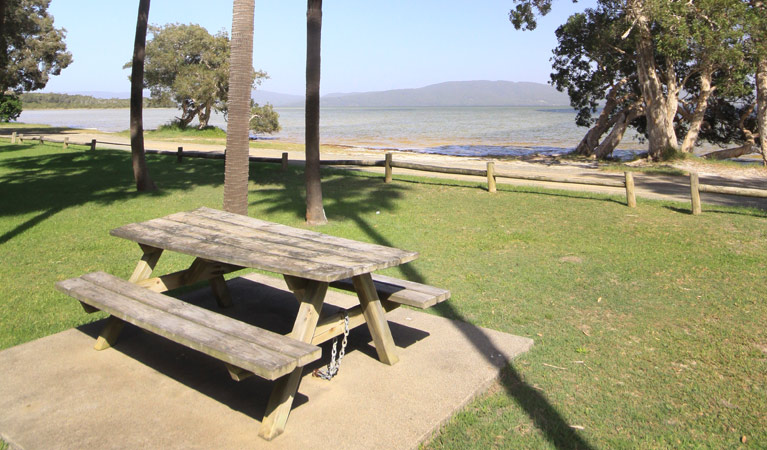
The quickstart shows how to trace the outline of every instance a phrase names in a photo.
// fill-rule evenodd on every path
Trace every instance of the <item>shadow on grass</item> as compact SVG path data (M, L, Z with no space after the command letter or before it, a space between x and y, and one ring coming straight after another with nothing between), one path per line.
M540 188L535 186L523 185L515 185L506 183L500 184L500 182L497 186L497 192L503 192L523 194L539 195L605 202L610 202L622 205L626 204L625 200L616 199L610 197L618 194L598 193L592 193L575 191L559 190L555 188ZM438 186L446 186L459 188L488 190L485 184L479 183L473 185L469 182L462 183L455 180L445 179L432 179L428 178L420 179L403 179L394 177L394 181L405 183Z
M702 207L702 214L712 214L731 215L746 216L762 218L767 218L767 211L756 208L743 207L742 209L725 209L717 208L716 205L708 205L704 204ZM682 214L692 215L692 211L690 207L681 207L669 205L664 205L663 208Z
M223 184L223 162L210 162L202 160L192 160L179 164L170 163L172 157L154 156L148 159L150 173L161 189L157 192L141 193L136 192L133 177L130 153L113 150L84 151L75 149L45 149L39 154L20 155L19 151L41 147L32 145L6 146L0 156L0 216L24 216L35 213L33 217L25 220L14 228L0 234L0 243L5 243L65 209L89 203L104 205L126 200L142 195L165 196L177 191L203 185L217 186ZM11 156L7 155L9 148L16 153Z
M37 126L33 125L29 126L25 126L20 124L17 126L13 126L13 124L7 124L4 126L0 127L0 135L5 135L10 136L14 132L21 135L30 136L48 135L52 134L69 133L76 135L83 131L81 129L66 127L54 127L43 125Z
M525 382L507 358L500 362L490 356L503 353L481 329L456 323L456 327L491 364L502 368L501 383L506 393L516 401L552 445L559 449L590 449L588 442L573 429L543 394ZM392 243L365 220L364 215L381 210L396 210L395 200L401 198L408 187L396 184L385 184L380 180L358 177L341 176L323 180L323 192L325 209L329 219L344 217L353 220L373 243L393 247ZM259 200L253 203L266 207L269 212L289 212L303 218L305 211L302 187L286 182L280 189L260 190ZM440 315L466 324L471 323L450 304L449 300L435 307ZM425 277L411 265L405 264L398 267L409 281L426 283Z

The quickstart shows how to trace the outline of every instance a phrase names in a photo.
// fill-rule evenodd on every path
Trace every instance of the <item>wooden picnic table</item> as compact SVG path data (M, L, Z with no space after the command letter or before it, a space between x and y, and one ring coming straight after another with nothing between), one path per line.
M366 323L372 336L379 359L386 364L395 364L398 359L391 332L371 272L415 260L418 253L336 237L207 208L193 210L116 228L110 234L137 242L144 253L129 281L152 291L162 292L208 279L220 306L228 306L232 302L222 275L245 268L254 268L283 275L289 288L301 303L290 337L304 343L313 343L321 310L329 284L351 279L351 287L356 293L360 303L359 324ZM283 431L302 375L302 366L277 380L268 404L259 434L269 440ZM188 269L152 278L152 272L164 250L190 255L196 258ZM121 319L107 324L97 343L105 348L112 344L122 325ZM340 324L324 324L324 330L335 329L335 333L343 332L342 318ZM429 305L448 298L449 292L438 297L432 296Z

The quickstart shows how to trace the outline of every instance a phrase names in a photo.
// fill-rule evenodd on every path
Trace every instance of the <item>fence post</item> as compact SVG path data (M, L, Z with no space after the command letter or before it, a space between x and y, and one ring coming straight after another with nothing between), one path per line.
M487 162L487 176L488 190L491 194L496 192L496 181L494 173L494 162Z
M96 147L96 139L92 139L90 146L92 151L95 151Z
M390 183L392 180L392 155L390 152L385 154L385 183Z
M68 149L69 143L69 137L64 137L63 148L64 149Z
M699 177L697 173L690 173L690 186L691 192L692 214L695 215L700 215L702 211L701 208L701 204L699 188Z
M627 206L631 208L636 208L635 186L634 182L633 173L628 171L624 172L625 178L625 185L627 202Z
M23 134L18 134L18 141L19 143L23 143L23 136L24 138Z
M283 152L282 155L281 163L281 167L283 171L287 170L288 166L288 154L287 152Z
M181 163L182 162L183 154L183 146L179 146L177 149L177 163Z
M17 132L12 132L11 139L11 144L16 144L17 140Z

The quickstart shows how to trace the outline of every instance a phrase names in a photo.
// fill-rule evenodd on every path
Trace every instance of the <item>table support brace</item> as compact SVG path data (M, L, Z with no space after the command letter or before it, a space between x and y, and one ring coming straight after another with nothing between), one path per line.
M303 368L298 368L291 373L277 380L274 387L268 403L259 433L260 436L267 440L271 440L283 432L292 407L293 401L302 377ZM328 283L308 280L304 283L291 283L291 289L301 287L293 291L300 303L299 310L290 337L308 343L312 340L319 318L322 306L328 287Z
M139 244L144 253L136 267L129 281L135 283L148 278L150 276L163 252L163 249L153 247L141 244ZM119 337L124 325L124 321L113 316L109 316L106 326L102 330L94 346L94 350L104 350L113 346Z
M365 274L353 277L352 281L362 307L362 311L375 345L376 351L381 362L390 365L397 363L399 359L396 353L396 349L390 329L388 326L383 308L370 273Z

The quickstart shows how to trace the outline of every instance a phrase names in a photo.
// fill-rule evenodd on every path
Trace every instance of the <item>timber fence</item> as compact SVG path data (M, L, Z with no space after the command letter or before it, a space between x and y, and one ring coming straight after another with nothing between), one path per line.
M609 179L588 179L526 174L496 171L494 162L488 162L485 169L460 168L438 166L393 160L393 153L386 153L384 160L321 160L320 165L334 166L384 167L384 180L387 184L393 181L393 169L398 168L415 171L479 177L486 178L488 192L493 193L497 191L496 183L498 178L557 183L611 187L625 189L627 207L636 208L635 184L632 172L624 172L623 177L613 177ZM694 216L702 213L700 192L762 198L767 198L767 190L700 184L698 173L690 173L691 210ZM38 141L42 143L61 143L65 149L70 145L89 146L91 151L95 151L97 143L130 147L131 144L93 140L85 143L70 142L68 136L60 140L47 138L43 136L26 136L13 132L10 137L12 144L28 141ZM180 145L176 151L146 149L145 154L175 155L179 164L185 157L192 158L225 159L225 152L199 151L184 150ZM282 153L281 158L249 156L249 161L254 162L281 164L283 171L289 166L288 153Z

